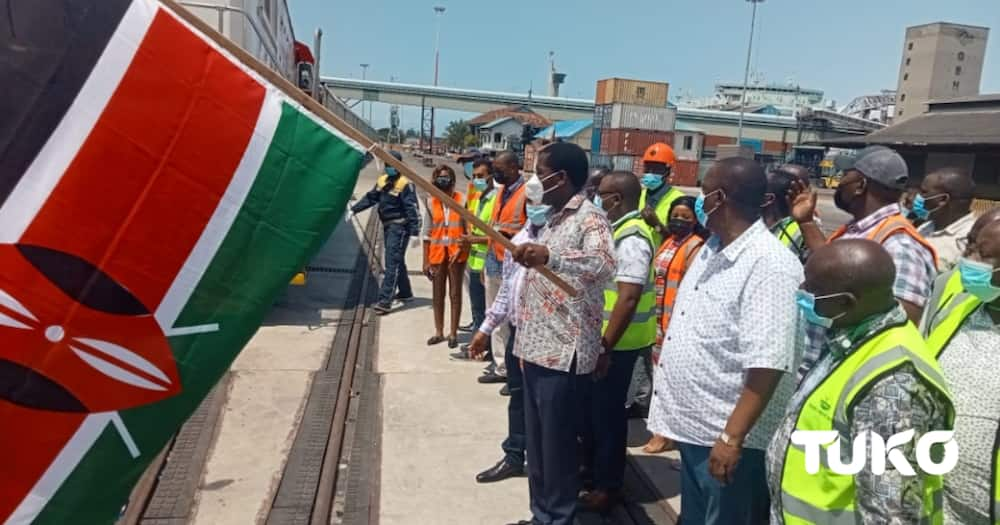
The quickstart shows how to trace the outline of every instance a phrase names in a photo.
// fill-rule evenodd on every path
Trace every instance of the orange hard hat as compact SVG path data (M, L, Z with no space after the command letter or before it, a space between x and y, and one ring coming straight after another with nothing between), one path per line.
M647 148L642 159L643 162L653 162L665 164L671 166L675 163L676 157L672 147L664 143L655 143L648 148Z

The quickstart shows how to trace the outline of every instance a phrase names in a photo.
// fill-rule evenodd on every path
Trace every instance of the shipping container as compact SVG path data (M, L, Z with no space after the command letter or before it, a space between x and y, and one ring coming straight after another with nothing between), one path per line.
M623 103L657 107L663 107L667 106L669 84L661 82L654 82L615 78L598 80L595 100L597 104Z
M695 160L678 160L671 169L671 184L678 186L683 186L692 187L698 185L699 166L699 162Z
M661 142L669 145L673 145L673 133L669 132L632 129L603 129L601 133L601 141L600 150L601 154L618 155L624 154L637 155L643 155L646 149L655 143Z
M600 127L607 128L621 128L660 131L674 131L676 120L676 108L668 107L654 107L620 103L605 105L607 115L606 124Z
M626 171L635 173L634 168L635 161L637 157L633 155L614 155L610 157L610 167L616 171Z
M733 137L713 135L705 135L703 145L704 143L704 148L713 149L717 148L719 145L730 144L735 144L735 138Z
M611 160L610 156L599 154L596 150L591 152L590 159L590 167L595 168L599 167L610 168L611 164Z
M593 127L597 129L609 127L610 113L610 105L595 105L593 121Z
M595 127L592 128L591 145L590 150L595 154L600 152L600 148L602 137L602 129Z

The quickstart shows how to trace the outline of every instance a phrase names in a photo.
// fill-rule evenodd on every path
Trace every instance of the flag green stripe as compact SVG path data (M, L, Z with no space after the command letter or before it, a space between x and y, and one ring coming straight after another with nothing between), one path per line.
M276 296L309 258L315 254L337 225L355 185L363 160L364 153L292 106L282 102L281 117L261 167L236 218L175 324L179 327L219 323L218 332L174 337L170 339L184 388L180 395L158 403L121 412L143 456L132 460L117 433L109 427L39 516L36 523L111 523L115 518L131 487L174 432L196 408L258 328Z

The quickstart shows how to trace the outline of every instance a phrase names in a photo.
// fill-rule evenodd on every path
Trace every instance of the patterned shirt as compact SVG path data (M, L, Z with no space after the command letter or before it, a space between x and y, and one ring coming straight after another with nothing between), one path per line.
M938 392L921 380L911 365L904 365L877 381L866 391L859 394L850 413L851 436L869 431L888 436L911 429L919 436L928 431L945 428L947 400ZM856 328L829 331L830 337L823 342L826 350L821 358L803 380L791 401L789 409L768 448L767 461L768 484L771 496L771 525L782 525L781 482L786 450L801 410L806 400L820 383L825 380L843 359L878 333L907 321L907 314L900 305L889 312L869 319ZM865 525L906 524L920 523L922 509L922 478L918 476L903 476L888 464L884 475L876 476L867 468L855 475L856 509ZM841 436L841 447L844 463L850 463L852 447L849 436ZM899 448L911 464L916 464L915 440ZM871 445L869 441L867 453L870 465Z
M895 298L923 307L931 293L937 271L932 253L909 235L897 234L886 239L883 246L892 258L896 269L896 278L893 287ZM849 224L844 235L839 239L865 238L886 219L900 212L899 205L894 203L881 208L867 217ZM811 326L808 331L811 342L806 348L798 376L802 378L821 356L825 334L821 328Z
M490 335L499 326L503 323L509 321L514 324L519 305L519 297L524 275L528 271L525 267L514 262L512 258L506 258L503 262L503 279L498 292L493 302L485 313L485 318L478 331ZM511 240L514 245L518 245L528 242L534 242L539 232L534 232L530 224L517 233Z
M603 211L595 206L579 192L560 211L553 214L537 242L547 247L550 255L546 266L576 290L578 295L572 298L541 274L530 270L526 273L520 295L520 310L516 312L518 332L514 345L514 354L527 361L546 368L568 372L576 360L576 374L589 374L594 370L598 356L602 349L600 342L604 302L604 288L615 272L615 257L611 228Z
M681 442L701 446L711 446L723 430L743 390L748 369L761 368L786 372L765 410L746 439L746 447L763 450L783 414L789 397L794 389L794 375L798 312L794 295L803 279L802 266L795 256L771 235L762 221L758 221L728 246L721 248L718 237L711 238L699 252L682 280L657 367L649 423L650 431Z
M956 404L955 436L960 452L957 467L945 477L945 522L949 524L976 525L991 525L989 515L993 500L991 489L993 453L1000 425L1000 376L996 372L996 364L1000 357L1000 328L983 308L979 308L963 324L940 356L939 360Z
M655 318L659 320L663 317L664 307L664 298L666 290L666 281L669 268L675 254L682 244L674 235L665 240L653 263L655 276L656 288ZM662 323L657 322L656 352L659 353L659 349L662 345L665 334L663 330Z

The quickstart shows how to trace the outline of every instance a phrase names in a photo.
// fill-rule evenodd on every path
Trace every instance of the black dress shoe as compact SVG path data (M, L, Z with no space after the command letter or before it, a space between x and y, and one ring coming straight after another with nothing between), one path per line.
M499 375L494 372L489 372L482 375L477 378L478 382L483 384L502 383L506 382L506 376Z
M512 465L505 460L507 459L502 459L494 466L476 475L476 481L479 483L490 483L504 480L513 477L524 476L524 470L523 466L518 466Z
M476 331L476 327L474 323L469 323L468 325L460 326L458 327L458 331L463 332L470 333Z
M508 385L505 384L498 393L502 396L511 396L510 391Z

